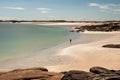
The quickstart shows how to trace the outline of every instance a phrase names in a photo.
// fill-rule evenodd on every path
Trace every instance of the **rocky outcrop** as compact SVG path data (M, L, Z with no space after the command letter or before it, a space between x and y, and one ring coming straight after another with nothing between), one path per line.
M32 68L28 69L17 69L12 71L6 72L2 73L4 74L1 73L0 78L0 80L56 80L54 79L59 80L62 76L62 74L61 73L47 72L49 71L45 68Z
M72 70L68 72L63 76L64 77L60 80L92 80L92 79L94 76L94 74L89 72L81 71L76 70Z
M105 68L99 67L92 67L91 69L90 67L90 72L80 71L73 70L66 73L61 80L120 80L120 70L110 70Z
M120 44L106 44L108 45L104 45L101 47L112 48L120 48Z
M102 31L107 32L116 31L120 31L120 23L106 23L108 24L95 25L89 25L77 27L75 28L76 30L76 32L84 32L85 30L90 31Z
M91 69L90 67L90 72L97 74L105 73L108 74L106 73L110 73L112 72L108 69L101 67L92 67Z
M47 72L49 71L45 68L37 68L21 69L17 69L12 71L6 72L1 72L0 75L0 80L120 80L120 70L111 70L101 67L92 67L91 69L90 67L90 72L88 72L77 70L73 70L66 72L54 73L56 72Z

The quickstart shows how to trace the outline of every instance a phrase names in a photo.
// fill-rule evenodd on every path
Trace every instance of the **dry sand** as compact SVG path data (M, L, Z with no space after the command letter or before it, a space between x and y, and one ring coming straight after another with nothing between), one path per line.
M100 34L107 35L111 36L111 37L104 39L88 43L84 44L79 44L75 45L65 48L59 52L61 53L57 54L60 56L66 56L71 57L72 60L74 60L70 63L72 64L60 65L58 66L54 66L48 67L53 70L57 69L56 70L56 71L59 70L61 71L68 70L76 69L83 70L87 71L90 67L95 66L100 66L105 67L111 69L120 69L120 49L110 48L103 48L102 46L106 44L120 44L120 32L109 32L111 33L103 32L105 33L101 32L86 32L83 34ZM93 40L94 40L98 37L96 35ZM101 35L100 37L102 38Z

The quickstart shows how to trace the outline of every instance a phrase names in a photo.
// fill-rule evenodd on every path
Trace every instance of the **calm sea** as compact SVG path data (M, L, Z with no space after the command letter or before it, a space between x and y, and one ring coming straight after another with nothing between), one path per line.
M70 33L68 29L62 26L43 26L39 25L23 24L7 24L1 23L0 26L0 60L6 59L10 57L16 56L17 55L33 53L33 52L48 48L52 46L54 46L58 44L62 43L66 41L69 41L70 38L75 35L74 33Z

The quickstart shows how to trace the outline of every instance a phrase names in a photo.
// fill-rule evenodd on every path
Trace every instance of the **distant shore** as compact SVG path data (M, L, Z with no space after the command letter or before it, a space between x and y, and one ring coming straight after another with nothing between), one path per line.
M21 24L30 24L43 25L59 25L70 26L74 27L80 25L78 26L89 25L96 25L105 23L109 23L106 21L107 22L101 21L21 21L23 22L19 21L21 22L18 21L18 23L15 19L15 23L13 19L13 22L11 19L10 21L6 21L0 22L1 23L8 23Z
M65 26L74 27L79 26L90 25L94 25L103 24L103 22L97 22L99 23L93 22L20 22L23 24L30 24L43 25L58 25Z
M101 47L106 44L111 44L113 43L120 44L120 40L119 42L120 37L120 33L119 31L111 32L96 32L86 31L88 32L84 32L79 36L78 36L77 40L74 40L73 38L72 45L68 45L69 41L68 42L66 47L66 43L61 45L57 47L51 48L53 49L49 49L46 51L42 51L47 55L42 57L44 58L39 58L39 56L43 56L38 53L33 55L30 55L21 59L17 59L16 61L7 62L3 64L5 66L1 67L1 70L11 70L19 68L24 68L37 67L42 66L47 68L51 71L53 71L57 72L69 70L74 69L83 70L87 71L91 66L101 66L106 67L110 69L120 69L120 62L119 64L120 58L120 49L105 48ZM70 29L77 26L88 25L92 25L103 24L101 23L86 23L82 22L84 23L27 23L29 24L46 25L60 25L69 27ZM49 52L53 54L55 55L49 55ZM22 24L27 24L25 23L19 23ZM5 67L6 66L8 67Z

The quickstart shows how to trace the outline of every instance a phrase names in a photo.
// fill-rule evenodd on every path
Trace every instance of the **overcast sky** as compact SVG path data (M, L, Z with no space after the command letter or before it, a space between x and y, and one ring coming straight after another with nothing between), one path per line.
M21 20L25 19L30 20L52 20L56 19L71 20L120 20L120 0L0 0L0 19L16 19Z

